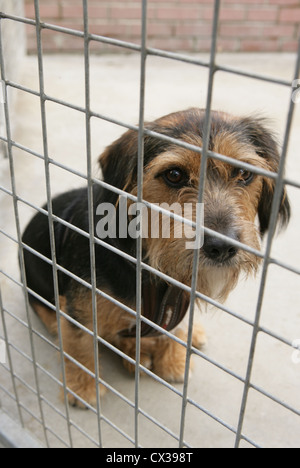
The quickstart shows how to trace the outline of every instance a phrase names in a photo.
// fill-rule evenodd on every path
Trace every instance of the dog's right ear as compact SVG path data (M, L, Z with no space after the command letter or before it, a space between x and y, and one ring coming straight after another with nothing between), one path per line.
M103 178L104 182L122 190L130 191L135 183L136 178L138 147L138 133L132 130L130 130L105 149L99 158L99 162L102 170ZM116 194L114 198L119 198Z
M268 163L269 170L273 172L278 173L280 161L280 154L278 145L276 138L268 128L268 123L265 119L253 117L255 118L244 118L240 122L244 132L255 149L256 153ZM258 215L260 226L261 235L264 236L268 230L270 221L273 197L274 195L276 180L265 178L263 184L260 202L258 208ZM278 226L282 228L288 225L291 215L291 209L289 200L286 189L284 187L281 197L281 202L277 220Z

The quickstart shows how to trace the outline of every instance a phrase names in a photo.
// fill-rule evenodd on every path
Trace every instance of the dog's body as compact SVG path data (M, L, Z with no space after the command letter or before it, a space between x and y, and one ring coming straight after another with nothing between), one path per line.
M209 159L204 195L205 227L259 250L261 238L268 228L275 181L271 179L238 169L216 159ZM197 203L201 158L200 154L150 136L145 136L143 198L152 204ZM213 112L209 150L276 173L279 163L279 154L275 140L260 119L236 118L224 113ZM260 262L258 257L214 236L205 236L204 245L200 251L198 291L223 302L235 286L241 272L249 273L257 270ZM95 243L97 288L134 310L136 306L136 271L134 263L101 245ZM191 286L194 251L185 247L186 238L175 238L174 233L168 238L147 238L143 240L143 261L186 285ZM133 195L137 195L137 163L138 141L137 132L129 131L104 151L100 158L104 181ZM141 363L168 380L179 381L183 379L186 352L183 346L165 336L156 336L146 325L141 342ZM101 295L97 296L98 334L135 359L134 317ZM87 283L91 284L90 239L55 221L55 239L57 263ZM171 114L145 126L147 129L201 147L202 143L205 110L191 109L187 111ZM93 330L92 291L66 274L59 272L60 308L87 328ZM173 311L177 308L179 318L187 311L188 297L147 271L143 269L143 314L155 321L152 308L162 311L160 302L169 300ZM79 189L59 196L53 200L53 214L88 233L89 222L87 189ZM95 371L93 337L72 324L65 317L61 321L64 351L91 371ZM24 254L28 287L51 303L55 304L52 266L25 249ZM70 360L66 359L67 386L75 393L69 395L70 403L80 404L75 395L91 404L95 403L96 393L95 380ZM23 241L47 258L51 259L48 217L38 212L24 232ZM97 207L104 203L111 203L119 210L119 195L94 184L93 191L94 218L97 223ZM56 330L56 313L30 294L31 305L51 331ZM136 253L136 240L128 237L106 239L107 243L134 257ZM278 220L286 225L291 214L288 199L284 191ZM206 339L202 328L198 325L193 332L193 346L200 347ZM178 327L174 332L185 342L186 332ZM132 370L133 366L124 360L125 366ZM191 220L195 221L195 213L191 213ZM259 228L255 225L258 216Z

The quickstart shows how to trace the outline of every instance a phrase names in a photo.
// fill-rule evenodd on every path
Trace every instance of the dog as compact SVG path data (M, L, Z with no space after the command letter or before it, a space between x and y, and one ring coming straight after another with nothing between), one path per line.
M208 157L203 199L205 227L228 238L205 234L203 245L199 251L199 264L197 286L199 292L221 302L225 300L236 285L241 273L248 275L257 271L261 262L261 257L238 247L236 241L260 251L262 238L268 230L275 183L274 179L235 167L226 162ZM61 310L66 313L60 319L64 352L74 359L64 358L69 402L73 405L95 404L97 395L95 381L91 374L95 373L94 337L68 319L74 319L88 329L93 331L93 295L90 287L91 279L90 240L88 235L83 235L58 221L54 221L54 232L57 263L71 274L58 270L58 279ZM135 360L136 346L136 318L118 304L136 310L136 264L129 259L136 256L136 240L127 235L120 236L117 228L117 236L108 236L103 243L95 243L96 287L104 293L97 296L98 335ZM197 203L201 157L200 153L146 133L144 143L143 199L155 205L163 203L184 205ZM209 141L209 150L268 171L277 172L280 160L277 142L264 119L253 117L235 117L224 112L212 111ZM167 282L143 267L142 274L142 315L163 328L170 330L182 341L187 341L187 331L180 324L187 311L190 299L187 292ZM148 323L141 322L141 339L140 363L167 381L183 382L187 350L180 342L161 334ZM194 250L186 248L186 237L176 237L174 233L170 236L145 236L142 241L143 262L187 286L191 286ZM99 159L104 182L131 195L137 195L138 133L130 129L103 152ZM32 292L29 296L31 306L51 332L57 331L56 312L40 299L55 305L52 264L25 248L24 253L27 286ZM146 129L202 148L205 119L205 110L194 108L170 114L145 125ZM88 188L81 188L58 196L52 200L53 214L85 232L89 233ZM48 216L39 211L29 224L23 235L23 243L47 259L51 259ZM93 193L95 228L98 224L97 207L108 204L116 209L116 220L121 211L120 194L110 190L105 184L93 184ZM278 218L278 225L286 227L290 218L290 203L284 188ZM193 329L192 344L199 349L205 342L205 332L198 323ZM122 206L122 213L131 207L134 200L129 199ZM134 365L124 358L124 364L128 370L133 371ZM115 247L125 253L125 257L117 254ZM189 217L195 222L195 214L193 209ZM112 296L118 303L112 303L106 295ZM177 221L171 218L170 223L173 228ZM105 388L101 383L100 394L104 394Z

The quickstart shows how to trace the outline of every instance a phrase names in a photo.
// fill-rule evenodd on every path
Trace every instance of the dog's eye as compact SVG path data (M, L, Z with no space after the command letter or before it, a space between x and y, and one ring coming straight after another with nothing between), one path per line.
M170 186L175 188L179 188L183 186L187 181L187 176L181 169L177 168L172 168L174 169L168 169L168 170L164 172L163 177L166 183Z
M248 186L252 181L254 177L254 174L251 172L246 170L240 169L235 169L232 175L233 177L237 182L239 184Z

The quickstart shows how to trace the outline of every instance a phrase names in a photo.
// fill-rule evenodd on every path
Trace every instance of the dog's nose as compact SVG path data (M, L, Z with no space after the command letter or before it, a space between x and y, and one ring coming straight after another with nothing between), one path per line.
M204 245L203 246L203 250L206 256L210 259L218 263L224 263L236 256L238 252L238 248L232 245L225 240L209 235L205 235ZM234 240L239 241L239 236L235 233L231 232L230 234L228 233L224 234L228 237L232 238Z

